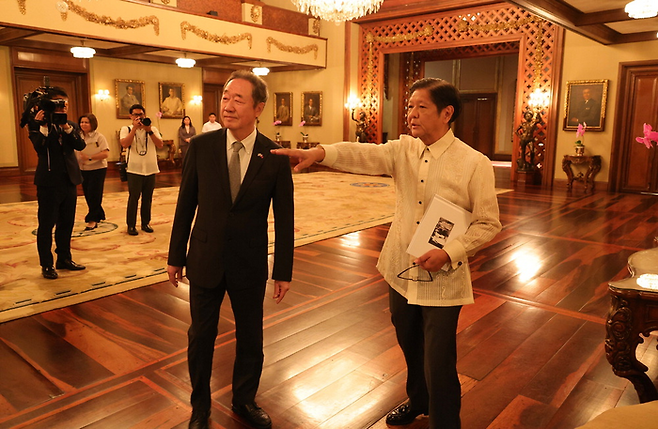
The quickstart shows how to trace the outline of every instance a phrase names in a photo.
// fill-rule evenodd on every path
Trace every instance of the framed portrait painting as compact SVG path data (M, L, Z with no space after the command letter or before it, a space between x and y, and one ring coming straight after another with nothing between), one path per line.
M292 126L292 92L285 92L283 93L275 93L274 118L274 124L281 126Z
M162 118L166 118L183 119L185 111L184 104L184 83L159 82L159 89L160 111L162 114Z
M302 121L304 121L306 126L318 126L322 125L322 92L302 92Z
M605 124L605 115L607 100L607 93L609 80L599 80L573 81L566 82L567 87L565 105L564 130L577 130L579 124L587 124L587 131L603 131Z
M143 81L131 80L115 79L115 96L117 112L117 118L122 119L130 119L129 112L130 107L135 104L140 104L144 107L145 93L145 86Z

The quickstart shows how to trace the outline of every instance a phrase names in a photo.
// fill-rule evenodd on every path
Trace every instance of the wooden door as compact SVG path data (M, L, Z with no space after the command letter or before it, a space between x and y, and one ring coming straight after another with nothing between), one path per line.
M20 123L23 110L23 98L24 94L32 92L39 87L44 86L44 75L49 78L49 86L55 86L62 87L69 96L68 119L76 122L81 114L85 113L90 101L85 96L86 92L83 82L83 75L74 73L15 69L15 94L17 118L16 124ZM28 136L27 126L23 128L18 128L17 139L20 173L35 172L38 159L37 155Z
M463 107L460 116L455 122L455 136L492 159L495 153L495 140L496 136L495 132L497 95L494 93L461 94Z
M615 122L615 130L612 156L611 183L614 191L625 192L658 194L658 149L654 146L650 149L634 140L643 135L643 123L651 124L654 129L658 128L658 61L622 64L618 105L619 114Z
M208 116L211 112L216 114L217 121L221 123L220 112L220 107L221 99L223 92L223 85L213 84L204 84L203 89L203 119L204 123L208 120Z

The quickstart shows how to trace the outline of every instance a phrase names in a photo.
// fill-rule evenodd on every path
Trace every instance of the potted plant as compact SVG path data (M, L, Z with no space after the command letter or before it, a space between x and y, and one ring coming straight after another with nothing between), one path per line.
M586 123L582 123L578 125L578 128L576 134L577 139L575 143L575 151L577 156L583 156L584 154L585 147L583 143L584 138L584 134L587 126Z

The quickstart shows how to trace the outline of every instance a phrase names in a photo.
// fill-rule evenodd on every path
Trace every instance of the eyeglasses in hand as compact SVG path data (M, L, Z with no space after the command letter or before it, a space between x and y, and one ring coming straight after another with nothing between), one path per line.
M421 268L415 264L400 272L397 277L403 280L407 280L417 282L432 282L433 278L432 273L428 271ZM414 269L416 269L416 274L413 273Z

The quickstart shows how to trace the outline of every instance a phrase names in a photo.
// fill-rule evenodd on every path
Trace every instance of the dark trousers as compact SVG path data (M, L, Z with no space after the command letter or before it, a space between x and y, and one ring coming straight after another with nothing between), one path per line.
M52 252L53 230L56 226L54 237L56 246L55 252L58 256L58 260L71 260L71 236L75 219L77 196L76 186L72 184L50 187L42 186L37 186L38 213L37 246L41 267L50 267L54 265Z
M235 320L236 338L236 354L233 370L232 388L233 392L233 404L242 405L254 402L260 379L264 360L263 349L263 302L265 291L265 283L262 288L233 291L229 287L228 292ZM194 410L205 411L210 409L211 403L210 383L215 340L217 336L220 308L227 289L227 282L224 278L217 288L205 288L190 286L190 303L192 322L188 332L188 364L192 388L191 403Z
M461 306L445 307L433 307L408 304L407 299L389 287L390 310L398 341L404 355L408 367L407 384L407 391L412 409L429 410L430 429L455 429L460 428L461 389L456 367L457 360L456 341L456 331Z
M105 213L102 204L105 177L106 177L107 168L100 168L102 169L90 170L83 170L81 171L83 179L82 187L88 207L88 212L85 218L85 222L99 222L106 219Z
M152 200L156 179L155 174L146 176L128 173L128 181L129 197L127 206L126 221L128 227L135 227L136 225L138 203L141 195L141 207L140 211L141 221L141 225L148 225L151 220L151 212Z

